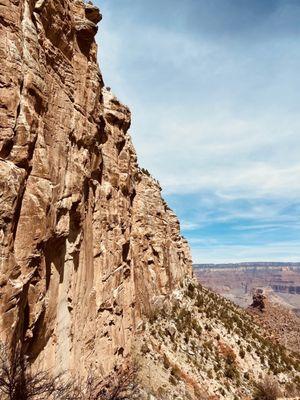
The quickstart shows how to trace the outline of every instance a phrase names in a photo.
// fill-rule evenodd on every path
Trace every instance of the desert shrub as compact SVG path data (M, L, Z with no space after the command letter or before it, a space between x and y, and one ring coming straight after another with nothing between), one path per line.
M214 370L216 373L220 371L221 367L222 366L218 363L214 365Z
M172 316L174 319L177 315L179 311L180 307L178 303L179 302L175 302L173 305L172 310Z
M150 352L150 350L147 344L144 342L141 347L141 352L144 356L145 355Z
M37 400L44 400L57 397L59 394L63 400L63 397L70 388L69 384L64 384L62 380L62 376L52 377L48 371L33 371L22 351L17 347L10 351L7 346L1 345L0 352L0 389L1 399L10 400L26 400L30 399Z
M296 376L295 375L294 380L293 382L296 387L299 391L300 393L300 376Z
M166 389L164 387L160 386L157 390L157 394L162 398L165 398L166 394Z
M157 332L155 328L153 326L150 330L150 332L153 337L157 337Z
M237 379L239 376L238 370L234 364L230 364L225 366L224 375L227 378L232 380L233 379Z
M185 333L184 337L184 341L187 345L189 342L190 338L189 334L190 336L190 332L186 332L188 333Z
M184 308L181 308L176 318L176 322L177 328L180 332L186 332L187 329L191 327L191 320L192 320L190 311Z
M192 327L197 334L199 336L200 336L202 332L202 328L199 324L194 318L192 321Z
M160 310L157 308L153 309L151 309L148 315L148 317L150 324L154 324L158 319L160 315Z
M255 387L253 395L253 400L276 400L281 396L281 392L278 384L274 379L269 376L268 376L259 382L255 384Z
M241 357L243 360L245 356L245 352L243 348L241 348L239 352L240 357Z
M187 295L192 299L194 299L195 295L195 286L191 283L189 283L187 289Z
M226 364L231 365L235 363L235 359L236 359L235 353L231 350L228 350L227 355L226 353L225 360Z
M245 372L244 374L244 378L245 380L249 380L250 379L250 375L249 372Z
M139 392L137 378L137 367L129 363L119 367L105 379L98 377L95 371L92 371L84 382L79 384L75 384L73 392L72 390L67 398L58 398L62 400L130 400L137 399Z
M36 368L32 369L27 359L21 350L17 348L12 351L8 351L6 346L0 346L0 396L1 400L130 400L134 399L138 397L137 367L127 364L118 368L106 378L102 378L96 371L91 371L85 380L71 380L66 378L65 374L62 374L54 376L50 371L46 371Z
M202 295L198 293L196 298L195 305L196 307L201 308L203 307L204 303L204 299Z
M285 396L288 397L296 397L300 395L300 389L299 385L297 388L297 384L294 383L296 382L288 382L285 386Z
M150 172L146 169L145 168L141 168L141 172L150 177L151 176Z
M208 394L204 393L198 389L195 389L194 387L194 395L196 396L197 400L210 400L211 398Z

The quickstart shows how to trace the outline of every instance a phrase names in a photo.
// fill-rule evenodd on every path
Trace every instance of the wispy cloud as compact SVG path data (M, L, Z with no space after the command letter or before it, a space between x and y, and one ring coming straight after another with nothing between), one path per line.
M299 262L300 256L300 241L290 242L291 241L281 243L275 242L262 246L255 246L251 245L247 246L235 245L214 245L206 247L205 246L193 245L192 250L193 258L195 263L214 263L239 262L253 262L258 260L261 261L282 261Z
M182 230L187 231L192 231L198 229L199 229L200 225L200 224L189 222L191 221L181 221L181 224L180 225Z

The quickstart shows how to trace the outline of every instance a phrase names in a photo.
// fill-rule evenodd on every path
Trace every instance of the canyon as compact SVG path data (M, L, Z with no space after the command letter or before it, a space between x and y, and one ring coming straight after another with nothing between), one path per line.
M165 400L178 399L249 399L258 381L271 373L283 392L300 390L299 360L256 322L253 317L229 301L202 286L193 276L192 263L188 242L181 236L179 220L162 198L160 185L147 171L139 167L136 153L130 137L131 112L105 85L97 61L97 47L95 36L102 16L98 7L80 0L0 0L0 168L0 339L10 351L18 346L32 367L75 376L86 377L91 368L105 378L128 360L137 364L139 371L140 399Z
M300 342L299 338L300 330L300 263L250 263L209 265L205 264L201 265L194 265L194 271L196 276L202 284L244 308L253 315L257 322L274 335L276 339L292 351L300 352Z
M300 314L300 263L268 263L250 262L248 263L226 264L194 264L194 270L195 276L206 286L233 301L238 305L245 308L251 304L253 292L258 288L263 289L273 301L293 310L296 314Z

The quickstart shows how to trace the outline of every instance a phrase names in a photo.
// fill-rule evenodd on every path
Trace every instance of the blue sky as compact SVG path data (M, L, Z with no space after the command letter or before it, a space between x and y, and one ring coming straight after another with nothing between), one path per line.
M96 2L104 15L98 35L99 59L105 82L121 100L131 108L133 120L131 134L138 153L140 165L148 169L161 182L164 197L180 218L183 233L190 241L194 262L271 261L300 261L300 42L300 2L296 0L138 0L102 0Z

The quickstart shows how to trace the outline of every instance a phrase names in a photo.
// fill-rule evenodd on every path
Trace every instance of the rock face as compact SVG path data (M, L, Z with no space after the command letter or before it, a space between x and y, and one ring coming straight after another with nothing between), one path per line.
M13 345L21 341L24 350L31 360L61 370L81 372L95 364L104 372L108 372L114 364L130 353L133 337L143 318L161 298L177 287L184 277L191 275L191 262L187 243L180 235L178 220L162 199L159 184L138 167L136 155L128 131L130 124L130 111L105 89L97 63L97 50L94 38L101 15L98 9L79 0L1 0L0 5L0 94L0 290L1 302L0 339Z
M256 290L253 294L253 301L251 305L252 308L255 309L259 310L262 313L265 308L265 300L266 298L262 291L258 290Z

